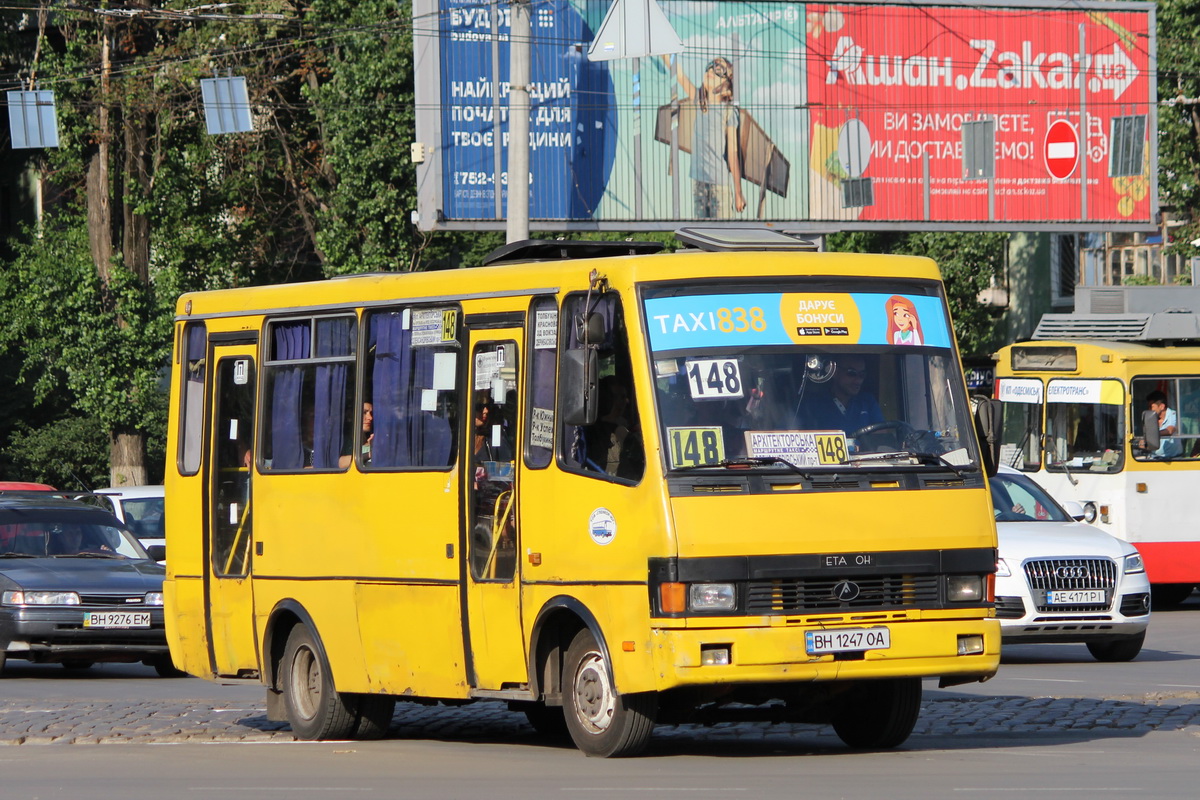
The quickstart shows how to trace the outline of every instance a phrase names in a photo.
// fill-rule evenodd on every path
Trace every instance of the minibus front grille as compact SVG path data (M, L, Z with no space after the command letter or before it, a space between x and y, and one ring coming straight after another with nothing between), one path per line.
M839 597L839 586L844 594L846 581L838 579L786 579L751 581L747 586L747 611L752 614L809 612L827 610L921 606L936 607L940 602L940 577L936 575L886 575L857 578L853 579L853 586L857 593L852 599L844 600Z
M1024 572L1039 612L1052 612L1107 611L1111 605L1117 577L1115 561L1105 558L1035 559L1024 564ZM1103 590L1105 599L1103 603L1073 604L1047 604L1048 591Z

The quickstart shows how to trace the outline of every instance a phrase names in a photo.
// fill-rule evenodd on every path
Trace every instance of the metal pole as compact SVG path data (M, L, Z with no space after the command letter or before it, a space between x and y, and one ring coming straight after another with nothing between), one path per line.
M634 215L637 220L643 220L643 186L642 163L642 131L640 77L640 58L636 57L633 60L633 132L634 180Z
M493 93L492 109L493 113L492 127L493 137L493 168L494 218L498 220L503 218L503 183L501 177L503 173L502 140L502 105L500 95L499 17L500 13L499 0L493 0L490 10L491 38L491 59L493 79L492 89Z
M508 168L506 241L510 243L529 238L529 140L530 106L529 93L531 50L530 0L512 0L510 38L510 64Z
M1088 154L1088 126L1086 102L1086 87L1088 67L1085 26L1079 23L1079 76L1080 108L1079 153L1081 196L1080 220L1085 222L1088 218L1087 166Z

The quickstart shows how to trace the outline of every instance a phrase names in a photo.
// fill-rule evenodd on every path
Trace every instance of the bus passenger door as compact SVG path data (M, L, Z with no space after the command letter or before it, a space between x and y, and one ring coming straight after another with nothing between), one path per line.
M464 504L467 570L466 598L470 672L469 679L475 688L494 690L529 681L520 613L519 536L516 495L518 488L518 370L520 329L502 331L471 332L470 391L471 405L467 422L467 445L463 450L465 481Z
M247 344L231 345L214 344L211 356L214 382L210 396L212 401L205 516L205 538L206 560L205 577L207 638L214 675L235 676L241 671L258 669L257 647L254 626L251 568L251 483L256 399L255 346Z

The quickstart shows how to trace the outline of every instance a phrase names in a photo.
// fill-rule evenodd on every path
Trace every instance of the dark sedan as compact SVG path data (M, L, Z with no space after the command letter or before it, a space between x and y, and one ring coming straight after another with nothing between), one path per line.
M179 674L173 667L165 636L162 591L164 567L151 560L136 538L111 513L58 495L0 494L0 674L7 659L60 663L70 669L84 669L97 662L144 662L166 677Z

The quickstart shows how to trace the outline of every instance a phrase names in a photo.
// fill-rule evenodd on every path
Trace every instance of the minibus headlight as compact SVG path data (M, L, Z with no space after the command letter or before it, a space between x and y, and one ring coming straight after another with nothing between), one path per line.
M1091 524L1095 522L1098 516L1098 512L1096 504L1091 501L1089 501L1083 504L1084 514L1083 522L1084 521L1089 524Z
M964 576L947 576L947 599L951 602L981 602L984 597L984 582L979 575L968 575Z
M5 605L80 605L80 596L75 592L27 591L5 591L0 597L0 601Z
M1004 558L997 558L995 575L998 577L1010 577L1012 573Z
M736 594L734 585L727 583L699 583L689 585L689 610L694 611L708 611L733 610L736 605Z
M1131 574L1140 573L1144 572L1144 563L1142 557L1139 553L1134 553L1124 557L1124 574Z

